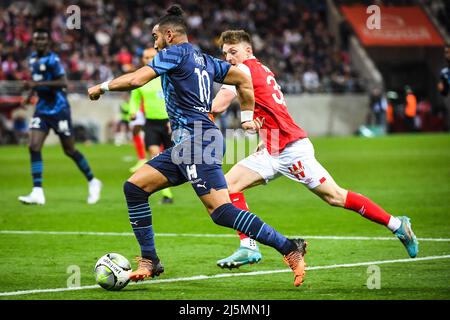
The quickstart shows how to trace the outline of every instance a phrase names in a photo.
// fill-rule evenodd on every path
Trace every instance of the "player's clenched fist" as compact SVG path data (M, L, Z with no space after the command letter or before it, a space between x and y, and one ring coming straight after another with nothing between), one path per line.
M247 121L242 123L242 128L247 131L249 132L256 133L260 130L263 125L265 121L265 118L261 117L258 117L251 121Z
M98 100L100 97L104 92L101 88L101 86L99 85L98 85L88 88L88 93L90 100Z

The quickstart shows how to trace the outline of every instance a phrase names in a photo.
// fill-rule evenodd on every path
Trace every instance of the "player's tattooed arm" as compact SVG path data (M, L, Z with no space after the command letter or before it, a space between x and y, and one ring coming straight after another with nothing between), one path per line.
M89 88L88 91L89 98L92 100L97 100L103 94L107 91L129 91L145 85L145 84L158 76L152 68L147 66L144 66L139 69L135 71L121 76L110 81L105 82Z

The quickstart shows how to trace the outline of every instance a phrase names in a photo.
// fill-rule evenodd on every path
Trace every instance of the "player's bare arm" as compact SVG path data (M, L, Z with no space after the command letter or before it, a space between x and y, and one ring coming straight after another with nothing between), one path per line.
M34 89L34 88L42 86L53 88L55 89L68 87L67 86L67 80L66 76L61 76L61 77L54 80L46 81L25 81L23 82L23 86L24 90Z
M212 105L212 112L214 115L219 114L225 112L232 102L236 96L235 93L230 90L223 88L219 90L219 91L213 100Z
M262 127L263 121L258 120L253 120L253 114L255 102L254 95L253 86L251 78L237 67L231 66L223 82L225 84L235 85L241 110L241 122L243 130L253 131L257 131Z
M231 66L223 82L225 84L235 85L237 91L238 97L241 107L241 111L253 111L255 102L254 95L253 87L251 78L242 71L235 66Z
M34 96L35 92L35 88L36 88L40 86L44 86L49 87L54 89L65 88L67 87L67 80L66 76L61 76L61 77L54 80L48 81L35 81L27 80L23 82L23 90L29 90L29 91L25 99L23 100L22 105L23 106L27 105L31 103L31 98Z
M135 71L121 76L110 81L105 82L89 88L88 91L89 98L92 100L97 100L103 94L107 91L129 91L145 85L145 84L158 76L155 71L151 68L147 66L144 66L139 69Z

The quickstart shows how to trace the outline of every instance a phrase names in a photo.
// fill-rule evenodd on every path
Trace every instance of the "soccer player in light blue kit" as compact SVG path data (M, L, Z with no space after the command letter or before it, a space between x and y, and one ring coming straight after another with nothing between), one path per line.
M59 137L65 154L73 160L87 179L89 189L88 204L94 204L99 200L102 184L99 180L95 178L85 157L75 147L72 129L70 107L65 91L67 84L64 69L57 55L49 49L49 32L44 29L37 29L33 34L33 43L36 50L29 59L29 66L31 71L32 81L25 82L24 90L32 90L25 101L26 105L35 92L39 97L33 117L30 123L31 133L29 147L33 185L33 191L28 196L19 196L19 201L26 204L45 204L45 198L42 185L43 162L41 152L44 142L51 128Z
M159 275L164 269L156 253L152 223L152 215L148 200L150 195L161 189L182 184L189 181L215 223L219 225L235 229L262 243L273 247L284 256L284 260L295 273L294 286L302 285L305 267L304 256L306 252L306 242L302 239L288 239L282 235L255 215L232 205L221 166L224 149L223 137L220 131L210 119L207 113L211 111L213 82L231 84L236 86L241 108L241 119L243 130L258 130L261 123L253 120L254 98L251 80L244 72L226 62L202 53L188 42L187 27L181 8L175 4L167 10L167 14L159 20L152 32L158 52L152 62L136 71L90 88L88 92L90 99L96 100L107 91L118 91L131 90L141 86L159 76L162 82L166 105L173 133L172 138L175 147L167 149L144 165L124 183L124 190L131 225L141 248L141 257L138 257L138 268L130 274L130 279L136 281Z

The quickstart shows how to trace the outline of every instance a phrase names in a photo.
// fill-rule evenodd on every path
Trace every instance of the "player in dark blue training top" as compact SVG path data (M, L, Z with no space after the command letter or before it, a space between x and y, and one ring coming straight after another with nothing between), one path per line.
M102 184L93 174L85 157L75 148L69 103L67 99L65 90L67 86L64 69L57 55L49 50L49 34L47 30L37 29L33 34L33 43L36 50L29 59L29 64L32 80L24 83L25 90L32 90L25 101L27 105L35 92L39 97L33 117L30 123L31 134L29 148L31 160L31 170L33 181L33 191L28 195L19 197L20 201L26 204L45 204L45 198L42 186L42 178L43 166L41 150L51 128L58 135L66 155L73 159L88 181L89 189L88 204L95 204L99 199Z
M450 88L450 44L447 44L444 49L445 58L447 63L447 67L443 68L440 73L440 80L438 84L438 89L440 93L444 96L447 96L449 92Z
M211 110L213 82L231 84L236 86L241 106L241 117L242 127L247 130L258 130L261 122L253 120L254 98L251 80L244 72L226 62L202 53L188 42L186 25L181 8L175 4L166 13L152 31L158 53L150 64L141 68L134 72L90 88L88 93L90 98L95 101L106 91L121 91L134 89L159 76L161 79L168 113L173 132L174 147L168 149L142 166L124 185L124 189L131 225L141 248L141 255L138 259L138 269L130 274L130 280L136 281L158 275L164 271L156 252L152 224L152 215L148 200L150 194L167 187L181 184L189 181L215 223L220 225L238 230L262 243L273 247L284 255L285 261L295 273L295 285L301 285L305 267L304 258L306 243L303 239L287 239L252 213L239 209L232 205L228 193L227 186L221 166L224 149L224 142L221 132L210 119L208 114Z

